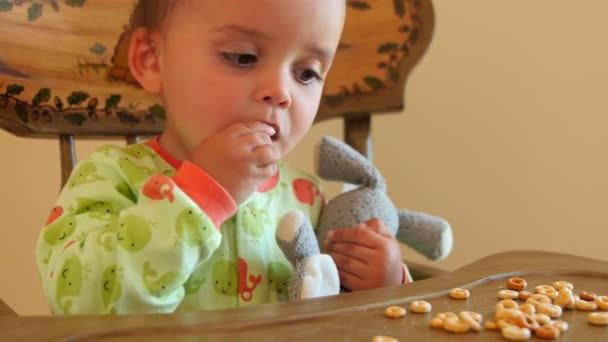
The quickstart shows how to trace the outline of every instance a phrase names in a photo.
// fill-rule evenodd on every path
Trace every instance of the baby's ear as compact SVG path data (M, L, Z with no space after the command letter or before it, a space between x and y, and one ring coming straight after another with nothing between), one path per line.
M140 84L145 90L153 94L160 95L162 88L162 80L160 76L160 54L159 45L160 35L156 34L145 28L141 27L135 29L131 34L128 59L129 68L132 75Z

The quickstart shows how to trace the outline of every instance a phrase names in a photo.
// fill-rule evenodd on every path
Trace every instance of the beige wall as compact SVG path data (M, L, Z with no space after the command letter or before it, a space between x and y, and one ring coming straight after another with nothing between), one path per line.
M449 269L454 269L489 254L511 249L530 249L558 251L607 260L608 166L608 47L606 43L608 0L569 1L565 0L545 0L539 1L435 0L437 23L435 39L426 57L411 77L407 91L407 109L403 115L391 115L373 120L375 161L388 180L391 195L399 206L440 214L452 222L455 235L455 247L451 256L439 265ZM28 141L0 132L0 153L3 159L0 234L0 263L2 267L0 295L21 314L45 314L47 310L39 285L33 257L35 238L58 192L59 182L58 147L55 141ZM322 134L341 135L339 123L329 122L315 127L310 135L289 159L311 171L312 159L311 146ZM96 143L79 144L79 156L88 153ZM405 250L405 254L419 260L412 251ZM330 193L335 193L339 187L329 186Z

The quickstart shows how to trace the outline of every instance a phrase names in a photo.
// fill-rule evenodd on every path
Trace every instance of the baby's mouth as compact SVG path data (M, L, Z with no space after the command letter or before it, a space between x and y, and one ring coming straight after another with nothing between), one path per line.
M277 142L280 138L280 127L277 125L279 124L269 123L269 125L273 127L275 132L270 138L273 143Z

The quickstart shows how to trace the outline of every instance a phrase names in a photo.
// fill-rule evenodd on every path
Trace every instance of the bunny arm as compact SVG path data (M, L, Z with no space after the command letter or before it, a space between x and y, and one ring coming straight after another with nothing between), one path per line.
M276 239L279 246L287 258L295 268L289 284L289 296L291 300L313 298L330 295L338 294L340 289L339 274L333 259L328 254L321 254L313 228L308 217L298 210L294 210L284 215L277 228Z
M424 213L398 209L399 223L399 227L395 238L419 252L431 260L441 260L450 254L453 242L452 230L448 222L440 218Z

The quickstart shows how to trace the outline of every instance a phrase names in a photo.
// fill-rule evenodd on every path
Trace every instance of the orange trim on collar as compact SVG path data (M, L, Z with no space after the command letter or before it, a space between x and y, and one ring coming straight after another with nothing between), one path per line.
M159 140L161 136L157 136L152 139L145 142L145 144L153 149L160 155L162 159L177 170L181 167L182 161L178 160L171 155L168 151L161 146Z

